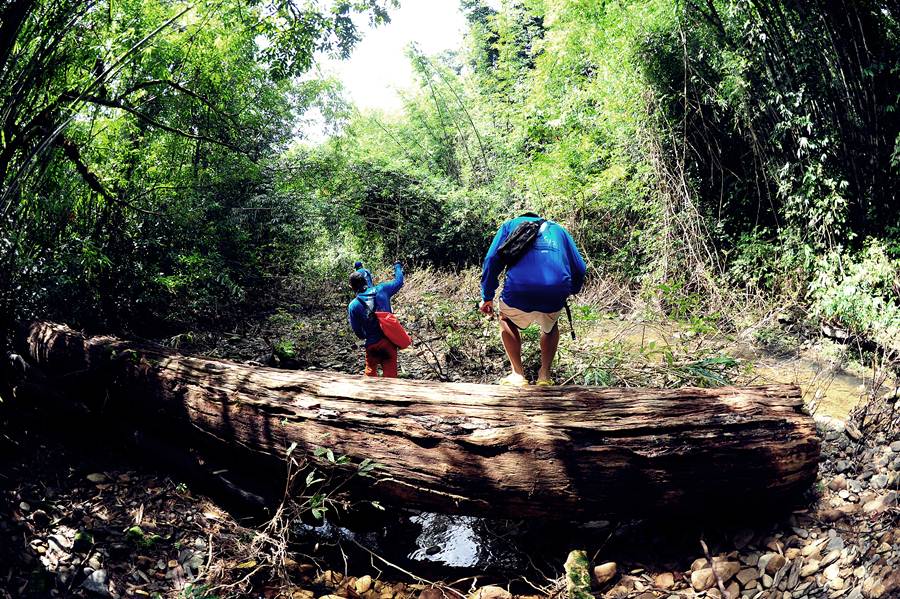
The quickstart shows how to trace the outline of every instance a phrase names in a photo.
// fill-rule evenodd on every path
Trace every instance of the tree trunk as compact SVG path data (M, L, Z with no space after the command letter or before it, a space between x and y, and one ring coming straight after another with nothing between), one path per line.
M791 505L815 480L821 447L812 418L804 413L798 387L775 385L744 388L606 389L572 386L521 389L487 385L377 379L333 373L278 370L180 354L167 348L106 337L85 337L62 325L38 322L24 329L17 340L25 355L70 398L79 398L90 410L138 421L147 420L220 440L240 453L282 459L292 442L303 452L325 447L352 458L355 465L367 458L383 465L366 491L370 498L435 511L509 517L604 518L668 510L697 512L727 506Z

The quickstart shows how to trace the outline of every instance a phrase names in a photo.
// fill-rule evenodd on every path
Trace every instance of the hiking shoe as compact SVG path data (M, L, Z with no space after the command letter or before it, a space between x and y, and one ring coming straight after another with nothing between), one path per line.
M535 384L537 386L554 386L555 382L551 379L538 379Z
M510 386L515 386L519 387L528 386L529 384L528 380L523 376L516 373L512 373L504 377L499 380L499 385Z

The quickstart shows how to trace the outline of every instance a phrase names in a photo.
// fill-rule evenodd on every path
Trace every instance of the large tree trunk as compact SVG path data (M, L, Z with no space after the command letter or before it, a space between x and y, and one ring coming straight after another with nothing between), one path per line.
M373 498L430 510L512 517L602 518L661 510L704 510L725 504L754 506L795 501L815 479L820 448L812 418L803 412L799 388L792 386L702 389L603 389L574 386L523 389L483 385L375 379L331 373L278 370L180 354L167 348L104 337L87 338L61 325L36 322L23 331L18 342L27 358L70 397L78 395L91 410L111 411L130 419L153 421L220 440L240 452L283 459L286 448L296 441L299 452L325 446L358 462L367 458L382 464L378 482L367 487Z

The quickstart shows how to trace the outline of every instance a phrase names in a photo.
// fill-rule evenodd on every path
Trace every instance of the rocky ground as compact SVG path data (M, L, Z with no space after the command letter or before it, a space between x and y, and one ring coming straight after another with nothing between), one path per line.
M525 575L509 574L510 584L479 586L477 576L456 584L425 581L378 562L330 563L294 553L284 564L292 584L262 582L261 578L241 580L258 568L250 547L254 531L214 502L192 491L190 486L134 464L116 452L73 447L40 434L7 428L2 437L3 455L9 460L0 473L0 595L7 597L196 597L253 596L311 599L335 596L350 599L431 599L475 595L480 599L511 599L510 589L519 596L577 594L577 589L568 589L560 562L555 581L551 576L537 584L524 585ZM898 495L900 484L900 404L896 392L856 411L847 423L826 417L817 418L825 457L809 503L778 522L731 528L709 535L712 565L698 544L675 555L653 531L652 523L597 533L606 539L587 548L595 558L588 594L609 599L694 597L760 599L874 599L900 597L900 539Z
M664 599L699 597L740 599L870 599L900 597L900 506L900 402L896 390L857 409L846 422L825 417L817 419L824 446L819 479L804 505L785 516L750 520L751 515L731 514L728 526L698 521L609 523L558 534L553 543L505 532L497 538L529 556L520 570L428 575L405 563L403 570L368 555L346 559L343 549L328 551L314 542L293 546L275 570L267 567L254 543L265 517L245 520L240 512L205 496L193 481L143 465L117 447L100 447L75 435L63 440L53 431L0 418L0 597L276 597L310 599L506 599L535 596ZM412 277L400 315L417 338L418 349L401 357L402 377L488 382L503 374L506 365L494 323L483 318L446 285L477 289L477 282ZM360 372L363 352L345 326L343 299L335 297L331 308L295 314L286 312L265 315L225 332L186 334L166 341L182 350L288 367ZM678 346L666 345L674 359L661 368L659 356L645 351L645 331L641 328L638 349L624 352L621 333L601 347L591 328L605 307L596 303L580 313L578 342L562 339L560 371L570 378L600 371L628 384L668 385L697 384L744 371L740 364L710 374L705 358L713 354L695 337L682 337ZM572 588L563 565L568 550L586 550L585 586ZM616 364L594 362L593 356L617 356ZM709 556L702 551L701 537L708 543Z

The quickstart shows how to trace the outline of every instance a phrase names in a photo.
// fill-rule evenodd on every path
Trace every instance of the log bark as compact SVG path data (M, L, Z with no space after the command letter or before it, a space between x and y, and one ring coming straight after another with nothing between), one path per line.
M383 465L365 492L375 498L414 508L502 517L602 518L665 511L696 512L778 504L790 507L815 480L821 447L812 418L804 412L800 391L796 386L774 385L741 388L609 389L575 386L516 388L487 385L375 379L333 373L278 370L189 355L155 345L125 341L106 336L88 337L59 324L36 322L23 329L18 340L22 353L71 398L79 399L88 409L134 420L150 420L220 441L241 454L282 460L292 442L303 452L324 446L357 462L368 458Z

